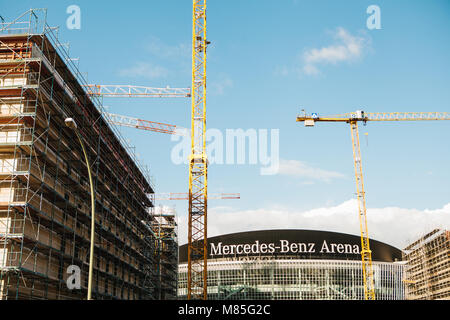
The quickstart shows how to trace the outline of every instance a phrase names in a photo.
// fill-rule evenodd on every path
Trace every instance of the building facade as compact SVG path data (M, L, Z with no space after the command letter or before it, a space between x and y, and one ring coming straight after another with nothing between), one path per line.
M364 299L364 291L360 250L361 242L360 237L341 233L306 230L270 230L246 232L224 235L208 239L208 299L263 299L316 300L320 299L335 300L355 300ZM371 245L375 283L376 299L383 300L397 300L404 299L403 270L401 250L371 239ZM179 281L178 294L180 299L187 298L187 245L180 247Z
M450 230L435 229L409 245L403 251L403 258L406 263L405 272L406 299L413 300L450 300Z
M153 186L146 172L130 151L116 128L108 123L102 113L101 99L89 95L85 89L87 83L59 40L55 29L45 24L46 9L29 10L11 23L2 22L0 31L0 299L85 299L88 277L91 215L90 184L81 146L74 130L67 127L64 122L69 116L76 121L90 161L95 193L95 242L93 288L93 299L154 299L160 297L163 289L165 295L175 295L175 286L167 287L160 283L159 266L165 262L158 253L159 239L153 229L155 222L153 203L149 195L153 194ZM167 268L176 270L176 262L172 259Z

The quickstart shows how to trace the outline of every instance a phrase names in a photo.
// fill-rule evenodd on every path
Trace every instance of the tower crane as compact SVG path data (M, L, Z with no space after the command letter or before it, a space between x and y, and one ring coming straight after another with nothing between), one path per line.
M304 122L305 127L311 127L315 125L315 122L341 122L350 124L353 152L353 156L357 191L358 213L360 225L361 241L361 250L362 268L364 288L364 296L366 300L375 300L374 276L373 272L371 252L369 242L368 230L366 214L366 206L361 157L358 127L358 122L366 123L369 121L411 121L450 120L450 113L446 112L397 112L365 113L362 109L355 112L322 117L315 113L307 116L306 113L296 118L296 122Z
M191 86L192 90L191 95L191 154L189 158L189 200L188 247L187 299L207 299L207 201L208 197L207 192L207 167L208 163L206 153L206 50L207 46L210 42L206 40L206 0L193 0L192 23L193 23L192 34L192 82Z
M207 181L206 128L206 48L210 43L206 38L206 0L193 0L192 19L192 81L190 90L171 88L146 88L135 86L125 86L89 85L85 86L86 92L92 96L133 97L191 97L191 153L189 157L189 190L188 197L189 207L188 212L189 216L188 231L188 264L187 299L207 299Z

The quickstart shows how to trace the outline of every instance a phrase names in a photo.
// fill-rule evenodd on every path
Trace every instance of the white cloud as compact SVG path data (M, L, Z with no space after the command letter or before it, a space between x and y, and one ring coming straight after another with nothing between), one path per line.
M333 64L337 64L343 62L350 62L361 58L364 52L369 47L369 42L367 38L351 35L348 31L341 27L340 27L335 31L334 36L336 43L326 47L310 49L304 52L302 56L303 65L302 72L308 75L315 75L319 73L318 65Z
M119 75L126 77L137 77L149 79L164 78L168 76L168 70L162 66L156 65L150 63L142 62L136 62L133 66L119 70Z
M314 65L310 64L306 64L303 68L303 72L308 75L316 75L320 73L319 71Z
M278 174L291 176L304 178L312 180L316 180L323 181L328 183L333 179L340 178L344 178L345 176L339 172L329 171L317 168L312 167L303 162L296 160L288 160L280 159Z
M223 208L211 208L208 213L208 236L210 237L228 233L258 230L281 229L304 229L330 231L359 235L359 223L356 199L352 199L335 206L326 206L306 211L278 208L263 208L239 211ZM402 249L408 244L435 228L450 228L450 203L438 209L424 209L424 210L395 207L373 208L368 208L367 213L369 236L373 239L387 243ZM184 215L179 221L179 236L180 244L187 243L187 219Z

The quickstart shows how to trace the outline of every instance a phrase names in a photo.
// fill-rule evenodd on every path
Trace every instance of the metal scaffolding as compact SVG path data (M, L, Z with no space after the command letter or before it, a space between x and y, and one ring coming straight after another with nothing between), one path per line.
M450 299L450 230L435 229L406 247L403 251L403 259L406 263L405 274L406 298L410 300L446 300Z
M157 207L154 214L155 219L152 226L156 239L156 253L157 261L156 274L158 278L156 292L157 298L161 300L168 300L177 299L178 262L178 247L177 224L174 210L165 210L161 207Z
M46 22L46 9L30 9L12 22L0 23L0 278L0 299L83 299L86 295L89 251L90 207L87 168L74 132L64 125L64 119L70 117L76 120L90 160L93 173L96 203L95 249L93 299L157 299L156 288L161 287L156 270L158 264L157 239L147 227L155 224L153 205L150 195L154 193L154 187L146 169L138 160L114 126L108 124L102 116L103 108L99 97L90 97L83 88L87 83L57 38L57 29L48 26ZM69 289L66 282L69 276L68 266L77 265L81 271L80 289Z

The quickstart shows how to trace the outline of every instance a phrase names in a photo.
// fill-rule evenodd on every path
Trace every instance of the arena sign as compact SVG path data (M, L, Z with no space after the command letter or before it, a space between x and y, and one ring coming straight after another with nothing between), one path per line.
M208 259L226 259L230 261L252 259L268 260L275 259L316 259L339 260L361 260L361 240L360 236L327 231L285 229L277 230L263 230L243 232L221 235L208 238L207 247ZM370 248L372 252L372 259L375 261L392 262L401 260L402 258L400 250L384 243L371 239L370 242ZM180 264L187 262L187 244L179 247L179 260Z
M245 244L223 244L222 242L214 243L210 243L210 251L209 255L212 257L219 256L251 254L297 254L301 253L340 254L360 254L360 247L356 244L327 242L327 240L323 240L322 244L318 246L313 242L306 243L304 242L291 242L282 239L277 243L261 243L258 239L252 244L247 243Z

